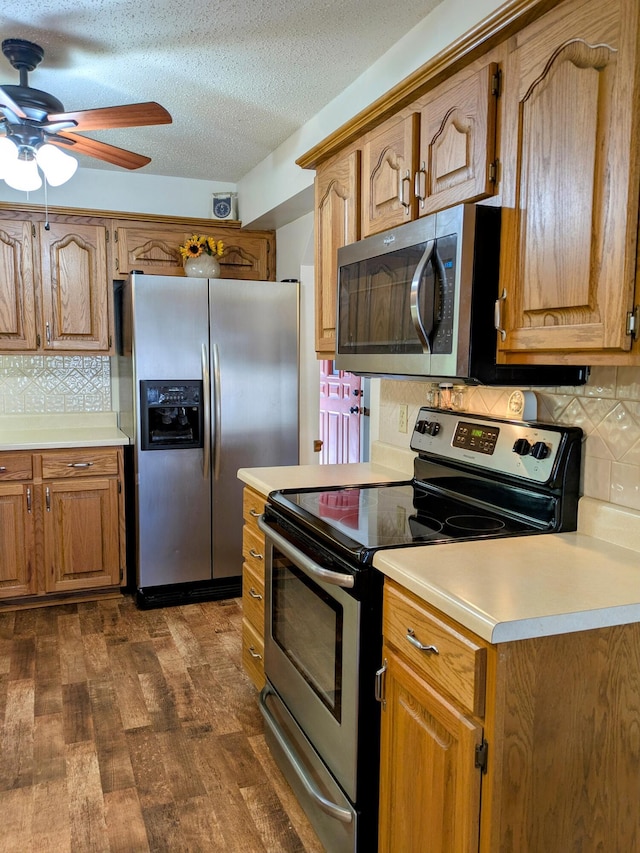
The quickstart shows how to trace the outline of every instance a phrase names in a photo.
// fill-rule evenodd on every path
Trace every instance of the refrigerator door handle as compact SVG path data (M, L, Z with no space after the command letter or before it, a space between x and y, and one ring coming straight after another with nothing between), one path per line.
M203 343L201 351L201 366L203 391L203 476L206 480L209 476L210 466L211 417L211 408L209 360L207 346Z
M217 344L212 344L213 368L213 388L214 408L213 431L213 474L215 481L219 478L221 458L221 394L220 373L219 352Z

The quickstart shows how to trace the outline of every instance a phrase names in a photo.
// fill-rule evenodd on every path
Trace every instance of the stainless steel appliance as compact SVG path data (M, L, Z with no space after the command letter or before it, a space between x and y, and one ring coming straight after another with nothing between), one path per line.
M269 746L330 853L362 853L377 849L379 734L380 717L376 697L376 672L381 662L381 628L382 576L371 565L377 550L420 545L445 547L452 542L573 530L576 526L582 432L577 428L518 422L424 408L417 418L410 445L416 454L413 480L386 484L272 492L260 525L266 535L266 578L265 673L268 681L260 697ZM424 560L438 560L438 550L434 547Z
M124 286L122 305L122 354L118 360L122 428L133 437L131 525L135 532L136 597L140 606L152 606L201 597L222 597L240 594L242 557L242 485L237 479L237 469L246 466L296 464L298 460L298 284L291 283L185 278L132 274Z
M578 385L587 381L587 368L496 364L497 334L494 315L498 291L501 210L494 207L468 204L441 211L338 249L338 280L336 365L339 369L361 374L421 377L493 385Z

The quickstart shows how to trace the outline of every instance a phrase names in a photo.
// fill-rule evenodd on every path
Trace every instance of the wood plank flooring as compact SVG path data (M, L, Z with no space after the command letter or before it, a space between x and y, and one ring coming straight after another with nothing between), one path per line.
M198 853L320 853L324 850L266 748L255 689L241 670L241 602L237 599L140 612L129 596L115 599L0 613L0 853Z

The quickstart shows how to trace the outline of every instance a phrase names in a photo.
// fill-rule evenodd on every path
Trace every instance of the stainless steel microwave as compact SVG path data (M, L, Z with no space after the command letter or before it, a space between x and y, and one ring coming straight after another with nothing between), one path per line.
M359 374L410 377L493 385L583 385L588 375L586 367L497 365L497 335L494 322L494 308L498 293L501 209L496 207L467 204L444 210L338 249L338 275L336 368Z

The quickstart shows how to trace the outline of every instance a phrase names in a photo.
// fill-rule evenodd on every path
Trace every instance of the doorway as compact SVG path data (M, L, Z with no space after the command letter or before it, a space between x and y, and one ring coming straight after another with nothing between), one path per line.
M366 388L366 381L359 376L336 369L334 360L322 360L320 366L320 436L321 446L319 464L335 464L368 461L368 421L369 413L365 398Z

